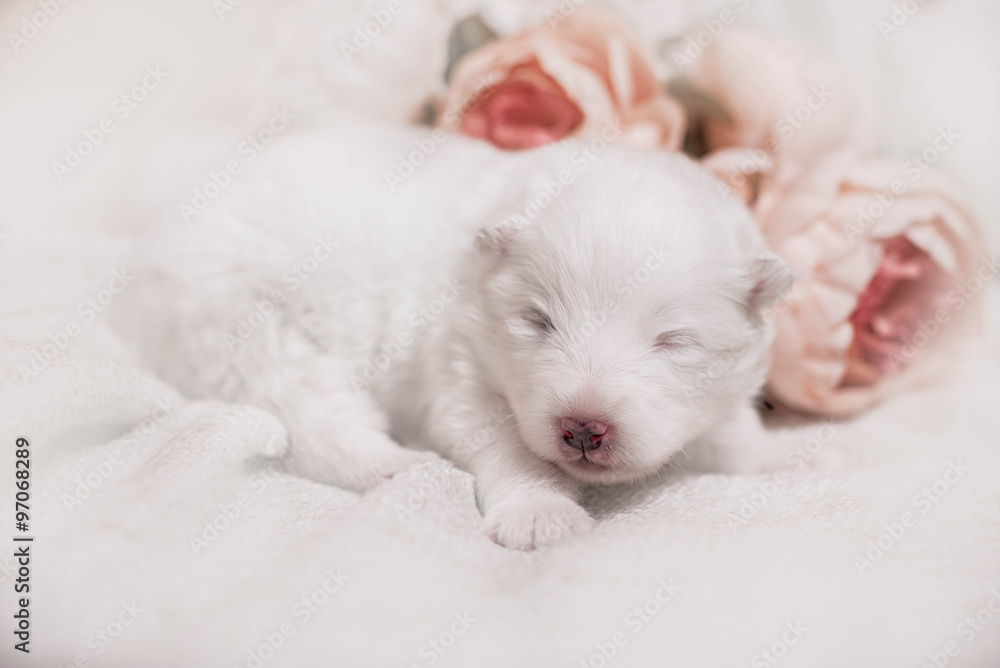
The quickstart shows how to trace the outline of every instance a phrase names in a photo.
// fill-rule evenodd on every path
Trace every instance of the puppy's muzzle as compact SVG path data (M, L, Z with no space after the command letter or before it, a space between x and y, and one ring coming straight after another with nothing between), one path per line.
M603 440L608 430L608 425L598 420L586 418L566 417L559 420L559 425L562 430L563 442L582 453L586 453L600 448Z

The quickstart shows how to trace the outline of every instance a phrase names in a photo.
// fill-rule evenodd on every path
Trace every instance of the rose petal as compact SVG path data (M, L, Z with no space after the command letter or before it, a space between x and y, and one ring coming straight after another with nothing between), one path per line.
M886 197L899 173L899 165L876 160L877 165L840 163L821 160L790 182L777 184L772 171L754 210L771 246L795 268L802 299L778 316L768 387L775 397L799 408L834 415L847 415L863 410L891 395L935 380L952 367L956 344L969 334L978 309L965 302L960 310L947 301L953 288L973 273L983 241L974 219L952 199L949 188L937 192L925 184ZM886 203L878 216L858 216L873 202L879 202L879 195ZM768 196L776 201L766 209L760 205ZM804 214L810 216L793 220L784 218ZM867 177L862 186L858 173ZM930 182L941 182L936 174Z
M594 12L580 11L553 28L546 25L514 35L499 38L466 55L453 67L448 93L437 119L437 125L488 140L505 149L527 148L556 141L570 135L586 139L599 137L611 127L624 143L677 150L683 141L685 122L684 109L659 86L651 66L652 59L637 40L613 18ZM500 93L490 88L501 89L518 82L537 91L533 95ZM497 105L492 111L480 107Z

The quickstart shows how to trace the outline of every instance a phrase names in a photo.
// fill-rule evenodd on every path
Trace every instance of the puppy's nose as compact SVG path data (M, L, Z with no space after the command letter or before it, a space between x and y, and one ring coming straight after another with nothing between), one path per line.
M608 429L607 425L600 421L587 418L565 417L560 420L560 425L564 442L582 452L590 451L599 448Z

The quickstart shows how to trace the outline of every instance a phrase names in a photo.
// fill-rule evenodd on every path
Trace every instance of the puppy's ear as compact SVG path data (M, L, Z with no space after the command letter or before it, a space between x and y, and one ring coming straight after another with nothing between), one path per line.
M475 239L475 246L481 253L499 255L503 253L510 242L524 226L528 225L528 220L520 215L509 216L498 223L489 224L480 229Z
M747 309L751 317L756 317L776 302L791 288L794 278L793 272L784 260L770 252L753 260L751 266L751 277L753 285L747 298Z

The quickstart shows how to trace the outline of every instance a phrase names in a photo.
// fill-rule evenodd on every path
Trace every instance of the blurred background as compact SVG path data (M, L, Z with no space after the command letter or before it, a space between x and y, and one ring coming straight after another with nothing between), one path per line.
M351 1L183 0L168 2L93 1L68 3L26 42L2 50L0 86L3 150L0 179L5 205L0 229L89 227L127 231L135 227L154 199L170 201L187 191L184 173L199 175L269 116L272 105L285 104L296 113L294 128L302 129L342 112L391 121L411 121L430 94L443 90L448 34L457 20L476 11L499 33L511 32L541 21L558 2L446 0L409 4L354 62L347 63L339 46L384 3ZM995 214L1000 208L1000 138L996 129L1000 59L1000 5L988 0L913 0L909 3L874 0L623 0L602 4L626 15L650 42L669 55L669 45L730 7L740 24L792 39L813 53L831 57L848 75L879 130L878 141L884 151L904 157L922 149L940 126L953 126L962 139L939 163L965 186L995 239ZM154 63L170 75L71 177L58 183L50 165L87 126L107 114L111 101L136 84ZM0 6L0 19L6 30L20 34L23 19L40 10L32 0L5 0Z

